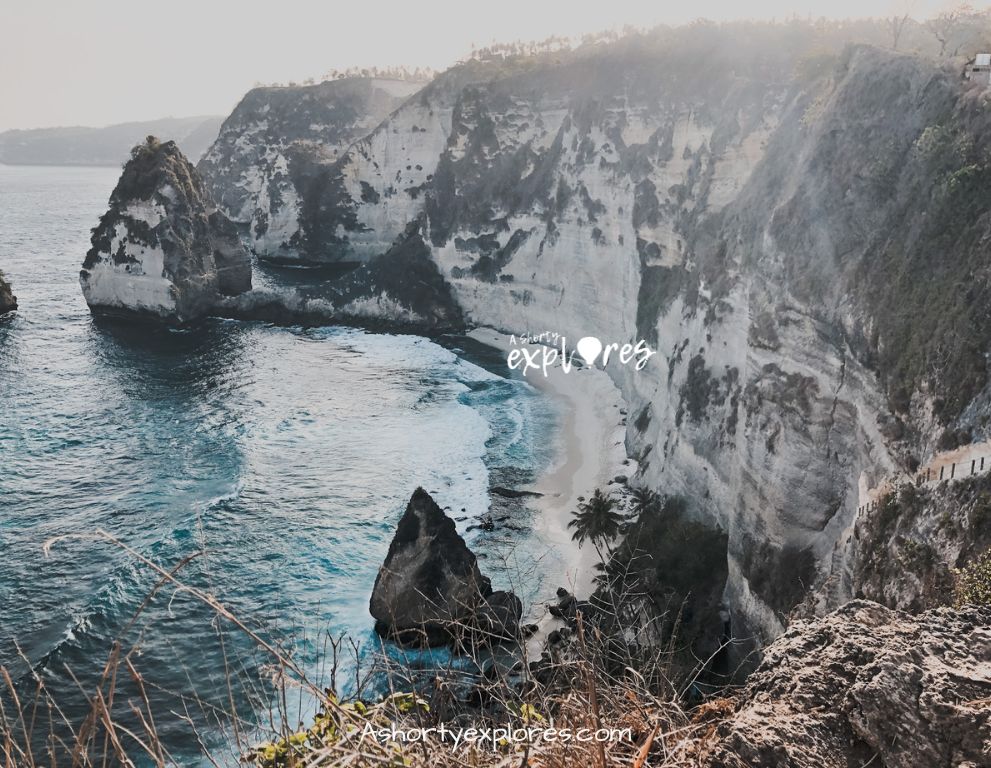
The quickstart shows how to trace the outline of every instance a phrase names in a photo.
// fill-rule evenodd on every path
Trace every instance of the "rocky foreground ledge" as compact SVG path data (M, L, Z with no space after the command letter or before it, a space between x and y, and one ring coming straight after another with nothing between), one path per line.
M0 315L15 310L18 306L16 297L13 293L11 288L4 276L3 272L0 272Z
M869 765L887 768L973 768L991 765L991 609L971 607L960 610L942 608L915 615L890 610L876 603L856 600L819 619L794 622L785 633L766 648L762 662L750 678L732 714L717 725L704 747L700 764L738 768L745 766L844 768Z
M93 311L116 314L142 315L178 324L190 323L211 313L220 297L237 295L251 288L251 262L232 222L218 210L206 190L201 177L175 144L149 137L145 143L135 147L110 198L110 208L93 231L92 244L79 275L86 302Z

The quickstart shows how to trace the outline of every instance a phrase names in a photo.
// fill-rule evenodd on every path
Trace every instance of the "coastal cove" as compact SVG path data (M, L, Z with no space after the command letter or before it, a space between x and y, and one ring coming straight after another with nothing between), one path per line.
M568 768L974 768L991 764L991 9L948 5L926 19L908 7L857 20L836 7L750 19L676 21L677 11L656 7L657 27L626 25L621 3L600 9L613 25L575 36L584 7L466 15L453 8L311 8L205 9L122 9L106 19L90 4L76 14L14 13L11 115L62 106L66 86L103 121L146 96L164 113L171 93L205 99L187 132L150 123L3 132L0 138L38 166L0 164L0 746L4 768L228 768ZM544 14L550 38L500 40L499 20L523 31ZM210 106L226 70L260 78ZM437 70L394 61L462 44ZM120 168L71 166L95 161L93 138L120 153ZM457 23L481 24L491 45L475 46ZM334 70L291 74L297 53ZM332 61L358 42L369 67ZM114 71L82 76L103 55ZM403 40L375 54L390 29ZM68 19L72 39L50 33Z
M325 652L325 636L348 633L370 654L376 650L367 600L396 523L412 489L423 484L446 510L496 583L520 594L532 621L544 616L543 602L559 586L588 591L593 549L576 547L566 526L572 505L625 469L620 393L602 372L584 371L556 384L510 378L498 340L482 334L436 338L368 333L357 329L277 327L258 322L211 320L194 330L170 331L92 318L80 294L76 278L80 256L118 171L114 169L0 167L0 260L16 285L22 311L0 320L0 387L6 402L0 432L5 474L0 479L0 531L7 560L0 585L7 606L0 661L26 681L34 669L56 693L72 691L66 668L84 680L98 674L105 649L116 639L140 644L142 669L158 703L171 707L200 680L212 680L215 696L228 695L215 677L226 653L239 661L239 696L252 699L252 681L264 675L263 663L229 637L221 648L211 612L180 593L152 603L137 630L120 635L154 582L154 574L91 534L102 528L164 568L202 550L182 571L183 579L218 596L254 629L315 665ZM541 497L489 494L492 487L533 491ZM182 754L182 735L163 733ZM59 538L46 558L42 545Z

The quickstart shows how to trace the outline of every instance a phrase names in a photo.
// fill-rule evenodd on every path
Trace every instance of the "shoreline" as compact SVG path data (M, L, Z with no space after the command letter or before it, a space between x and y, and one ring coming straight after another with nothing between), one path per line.
M619 475L632 476L636 470L636 462L628 457L625 450L626 408L620 391L605 371L599 368L575 367L567 374L557 365L548 370L548 376L533 372L524 380L562 406L562 416L555 438L555 458L553 463L535 482L523 489L543 494L529 502L537 514L534 532L555 557L553 571L545 572L546 584L566 588L580 599L586 599L592 592L598 554L589 541L581 548L573 539L568 524L581 499L588 499L597 488L622 500L627 486L611 482ZM507 353L513 348L507 335L490 328L477 328L465 334L474 340ZM543 600L554 597L546 594Z

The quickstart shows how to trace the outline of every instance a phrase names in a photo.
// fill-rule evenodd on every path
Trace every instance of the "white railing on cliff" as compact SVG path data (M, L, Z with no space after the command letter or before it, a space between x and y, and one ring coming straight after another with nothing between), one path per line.
M939 454L926 465L917 471L913 480L917 487L943 482L956 481L991 471L991 442L986 441L969 445ZM879 504L897 487L889 480L867 492L868 500L857 508L859 513L876 510Z

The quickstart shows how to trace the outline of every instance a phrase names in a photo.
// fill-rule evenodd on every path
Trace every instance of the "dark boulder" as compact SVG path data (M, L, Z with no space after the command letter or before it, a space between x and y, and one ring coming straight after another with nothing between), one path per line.
M500 486L494 486L490 488L490 493L496 495L506 498L512 499L525 498L539 498L544 495L538 492L532 491L512 489Z
M588 601L580 601L565 588L559 587L557 591L558 603L550 605L548 609L551 615L566 622L569 627L577 627L577 616L580 611L589 620L595 613L592 603Z
M0 315L17 309L17 299L13 294L10 285L6 281L3 272L0 272Z
M398 526L385 561L378 574L370 602L370 612L376 620L375 629L381 635L405 644L436 645L469 640L473 643L507 640L517 637L522 605L515 595L505 592L493 592L489 579L480 573L476 558L457 532L455 524L421 487L414 493Z
M512 592L495 591L477 606L473 619L474 638L476 643L483 644L513 640L519 636L523 607L521 600Z

